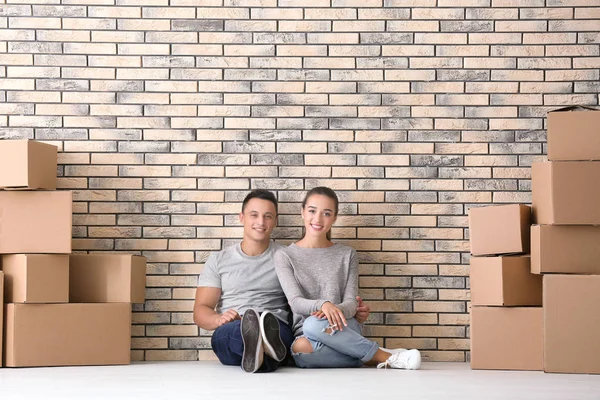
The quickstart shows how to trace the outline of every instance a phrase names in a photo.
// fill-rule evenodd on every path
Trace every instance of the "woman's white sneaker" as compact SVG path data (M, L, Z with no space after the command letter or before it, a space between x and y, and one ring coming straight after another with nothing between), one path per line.
M400 351L405 349L394 349L398 351L392 353L392 355L384 362L378 364L376 368L389 368L414 370L419 368L421 363L421 356L419 351L415 349L410 350ZM383 350L385 351L391 352L395 350L387 350Z
M393 349L389 349L381 347L380 346L380 350L391 354L400 353L408 350L406 349L401 348Z

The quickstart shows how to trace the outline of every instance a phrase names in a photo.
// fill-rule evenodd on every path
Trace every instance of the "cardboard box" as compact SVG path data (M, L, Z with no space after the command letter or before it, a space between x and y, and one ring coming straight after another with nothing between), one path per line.
M69 299L69 255L31 254L19 254L17 255L6 255L0 256L0 265L5 275L5 303L67 303Z
M600 162L566 162L537 162L532 164L532 200L534 220L536 224L545 225L600 225L600 185L595 184L600 178Z
M130 364L131 332L131 305L127 303L113 303L111 304L8 304L6 308L5 366L10 367L97 365Z
M534 225L531 229L531 272L535 274L557 273L568 274L600 274L600 226L572 226Z
M146 257L125 254L70 254L70 302L87 303L123 302L140 303L145 303L146 273Z
M509 257L471 257L470 274L470 281L471 305L476 306L542 306L542 277L531 273L530 256L511 256Z
M471 312L471 369L526 370L542 370L543 364L543 313L541 307L472 307Z
M0 188L29 189L40 189L55 190L57 181L57 147L55 146L31 140L0 140Z
M71 252L72 230L72 193L68 191L0 191L0 254L49 253L67 254Z
M0 369L3 365L3 341L4 343L3 337L4 325L3 327L4 319L3 313L4 311L4 301L3 303L4 295L3 291L4 285L4 276L3 271L0 271Z
M531 208L523 204L512 204L508 205L483 207L475 207L469 209L469 229L471 252L474 256L519 253L526 253L529 251L531 216Z
M600 307L600 275L544 275L544 372L600 374Z
M548 160L577 161L600 160L600 110L589 107L575 106L570 106L553 111L548 113L547 139L548 145Z

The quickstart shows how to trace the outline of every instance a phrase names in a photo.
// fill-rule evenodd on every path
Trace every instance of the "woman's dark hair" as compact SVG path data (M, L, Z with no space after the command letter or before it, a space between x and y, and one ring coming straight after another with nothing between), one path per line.
M313 195L323 195L333 200L335 204L334 215L337 216L339 209L339 200L335 192L331 189L323 186L319 186L312 189L307 193L302 203L303 210L306 206L307 200ZM326 236L328 240L331 240L331 231L328 231Z
M242 214L245 209L248 202L253 198L257 198L269 201L273 203L275 207L276 213L278 208L278 203L273 193L267 190L261 189L257 189L250 192L244 199L242 205Z

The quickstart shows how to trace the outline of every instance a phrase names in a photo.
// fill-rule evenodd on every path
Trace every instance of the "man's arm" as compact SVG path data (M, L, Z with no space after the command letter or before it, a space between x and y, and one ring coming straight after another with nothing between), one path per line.
M221 289L214 287L197 287L193 316L194 318L194 323L204 330L214 330L220 326L241 318L236 310L228 310L221 315L214 310L221 296Z

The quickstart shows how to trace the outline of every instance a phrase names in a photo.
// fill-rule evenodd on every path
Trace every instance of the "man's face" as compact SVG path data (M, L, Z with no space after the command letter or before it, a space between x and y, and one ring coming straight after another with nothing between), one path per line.
M261 242L270 240L270 236L274 227L276 226L276 218L277 218L275 206L271 201L257 198L249 200L243 212L239 214L240 221L244 227L244 240L249 240Z

